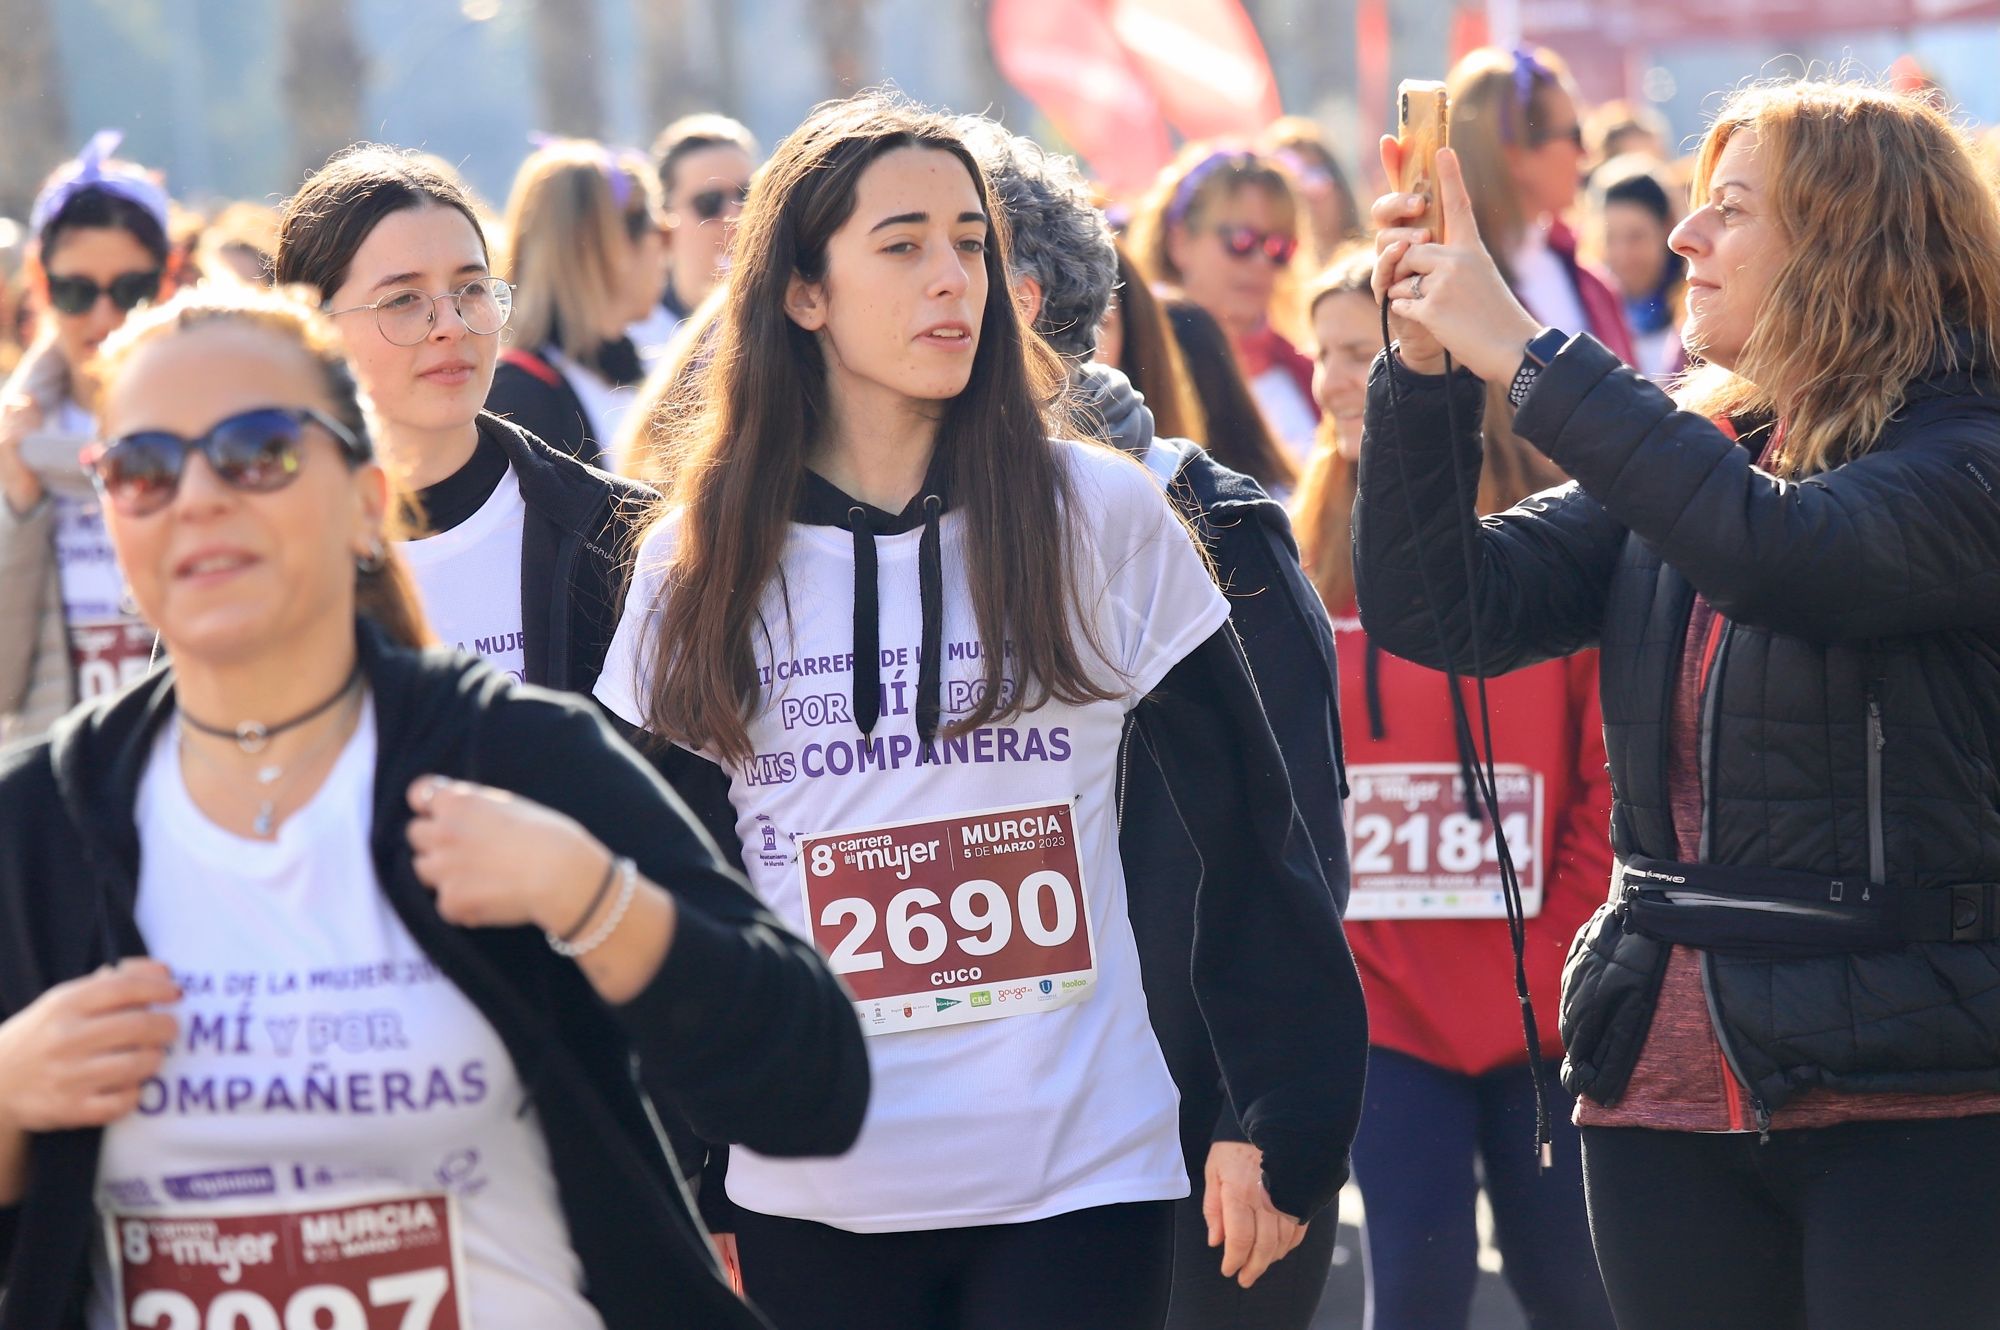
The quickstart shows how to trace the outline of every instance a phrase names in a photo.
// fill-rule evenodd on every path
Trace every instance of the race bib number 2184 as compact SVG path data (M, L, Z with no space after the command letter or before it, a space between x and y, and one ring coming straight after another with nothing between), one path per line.
M1097 978L1094 945L1072 808L1065 803L954 816L801 838L802 896L813 939L852 991L864 1033L872 1035L1006 1017L1058 1008L1087 998Z

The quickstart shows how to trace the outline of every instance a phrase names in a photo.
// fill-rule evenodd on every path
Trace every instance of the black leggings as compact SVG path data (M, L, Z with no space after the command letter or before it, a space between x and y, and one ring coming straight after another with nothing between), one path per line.
M1172 1203L1163 1201L1097 1207L1027 1223L859 1235L816 1223L739 1211L736 1233L747 1295L778 1330L1159 1330L1165 1320L1172 1264Z
M1825 1128L1773 1132L1765 1145L1753 1134L1718 1135L1622 1128L1582 1129L1586 1197L1599 1264L1621 1330L1980 1330L2000 1326L2000 1114L1947 1120L1857 1123Z

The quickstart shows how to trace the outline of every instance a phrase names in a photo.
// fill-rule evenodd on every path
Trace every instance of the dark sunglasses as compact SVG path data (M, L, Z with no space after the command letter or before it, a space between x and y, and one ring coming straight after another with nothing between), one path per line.
M721 217L731 201L740 209L746 204L749 194L749 185L704 190L691 196L688 200L689 210L702 222L712 221Z
M109 295L115 306L128 313L158 296L164 274L157 270L122 273L102 287L91 277L79 275L47 277L50 302L56 310L68 315L81 315L90 311L102 295Z
M161 509L175 496L190 454L199 451L219 478L238 491L267 494L283 488L296 478L301 466L304 427L310 422L328 432L356 462L368 458L369 450L347 426L312 408L267 407L249 410L224 419L199 438L190 439L165 431L140 431L86 450L83 460L99 493L126 515L143 516Z
M1568 142L1579 151L1585 151L1585 136L1582 124L1571 124L1566 130L1554 130L1539 128L1532 128L1529 135L1529 144L1531 148L1538 148L1547 144L1560 141Z
M1281 267L1291 262L1298 248L1297 237L1276 233L1259 231L1253 228L1240 226L1222 226L1215 229L1229 255L1238 258L1244 258L1259 253L1273 265Z

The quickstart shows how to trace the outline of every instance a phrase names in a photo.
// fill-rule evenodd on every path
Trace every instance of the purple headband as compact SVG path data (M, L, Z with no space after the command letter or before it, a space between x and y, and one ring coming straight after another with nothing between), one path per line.
M631 177L623 167L616 152L603 144L588 140L579 140L535 131L528 136L532 145L539 150L572 143L588 147L607 182L617 211L624 212L630 203L632 183Z
M1531 106L1535 86L1538 81L1552 81L1554 76L1538 59L1530 48L1519 45L1512 53L1514 62L1513 83L1516 103L1524 119ZM1512 118L1502 116L1501 121L1504 141L1511 143L1515 139Z
M164 235L170 228L168 196L149 174L134 166L109 160L124 137L121 130L105 129L94 134L77 158L61 167L35 200L30 215L30 230L37 238L75 197L94 190L127 200L145 210L159 225Z
M1181 222L1193 206L1195 198L1206 179L1227 163L1240 163L1247 166L1254 161L1253 154L1241 148L1216 150L1197 162L1188 172L1174 191L1165 213L1166 220L1171 224Z

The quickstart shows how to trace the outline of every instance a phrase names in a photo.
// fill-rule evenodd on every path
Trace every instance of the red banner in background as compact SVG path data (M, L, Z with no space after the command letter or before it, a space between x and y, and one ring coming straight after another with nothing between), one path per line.
M1255 135L1282 112L1278 91L1266 52L1240 0L993 0L989 25L996 62L1004 75L1046 114L1112 193L1132 193L1147 187L1174 151L1167 124L1187 138Z
M1169 120L1185 137L1254 136L1282 113L1278 90L1265 48L1240 0L1110 0L1110 19L1114 33L1160 100Z
M1115 194L1131 194L1146 188L1173 151L1160 101L1133 63L1113 28L1106 0L992 0L990 32L996 63L1004 75L1038 106L1089 165L1094 176Z

